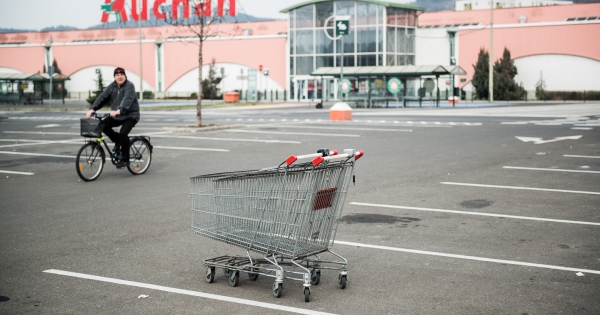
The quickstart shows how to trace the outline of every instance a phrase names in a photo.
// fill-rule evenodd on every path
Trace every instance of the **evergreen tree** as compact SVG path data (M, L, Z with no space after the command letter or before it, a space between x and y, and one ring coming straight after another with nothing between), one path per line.
M478 57L477 64L473 65L474 69L474 74L472 80L472 84L476 91L476 95L478 99L489 99L489 53L482 47L479 52Z
M543 74L544 73L540 72L540 78L537 82L535 86L535 95L538 100L543 100L545 96L546 90L545 80L543 78Z
M103 79L101 71L98 75L97 80L95 80L97 84L97 89L98 90L94 91L94 95L87 99L87 102L92 105L99 96L105 89L106 87L104 86Z
M511 59L510 51L505 47L502 58L498 60L494 63L494 97L500 99L522 99L525 95L525 91L521 86L517 84L514 78L518 73L517 68L514 64L514 60Z
M207 78L203 80L202 85L202 92L204 98L209 98L214 99L217 94L218 88L218 84L221 82L222 78L216 76L217 71L216 70L216 61L213 57L212 63L209 66L209 70Z
M57 64L56 59L54 59L53 62L52 66L53 68L53 73L60 74L62 75L62 73L60 69Z

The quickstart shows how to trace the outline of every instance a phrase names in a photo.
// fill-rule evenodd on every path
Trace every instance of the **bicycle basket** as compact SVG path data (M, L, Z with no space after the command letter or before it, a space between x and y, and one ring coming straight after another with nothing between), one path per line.
M102 121L95 119L81 119L81 136L85 137L89 137L98 138L102 136L102 131L104 127L104 123Z

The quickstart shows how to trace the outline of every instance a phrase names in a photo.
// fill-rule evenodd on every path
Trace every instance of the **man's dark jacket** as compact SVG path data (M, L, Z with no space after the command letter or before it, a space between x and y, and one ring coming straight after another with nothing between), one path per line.
M90 109L97 111L110 101L112 101L111 110L115 111L119 110L121 114L113 118L116 120L123 120L131 118L139 122L140 116L140 110L134 86L130 81L126 80L119 89L115 80L110 84L96 100Z

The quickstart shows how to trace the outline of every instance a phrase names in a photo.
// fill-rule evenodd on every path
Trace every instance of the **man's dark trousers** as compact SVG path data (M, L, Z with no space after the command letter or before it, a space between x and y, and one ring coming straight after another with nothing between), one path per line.
M121 144L122 160L128 162L129 162L130 154L130 149L129 134L134 126L137 124L137 121L131 118L128 118L124 120L116 120L111 117L109 117L104 120L105 125L103 131L115 144ZM111 128L121 126L119 133L116 132Z

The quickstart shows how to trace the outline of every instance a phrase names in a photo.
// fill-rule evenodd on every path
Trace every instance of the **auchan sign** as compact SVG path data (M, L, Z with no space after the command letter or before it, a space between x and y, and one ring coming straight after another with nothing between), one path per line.
M131 12L132 19L136 21L140 20L149 20L148 7L148 2L153 0L131 0L131 8L126 8L125 7L125 0L105 0L105 5L101 6L103 11L101 20L102 24L108 22L109 14L113 12L124 22L128 21L127 9ZM190 18L190 10L193 4L188 0L154 0L152 9L155 17L159 19L166 19L166 13L161 11L161 5L167 5L170 3L172 8L178 8L173 11L171 18L175 19L179 18L180 5L183 5L183 18ZM199 1L193 9L193 13L198 16L208 16L212 15L212 0L204 0L204 2ZM217 0L217 16L224 16L225 1L229 2L229 15L234 17L236 12L235 7L235 0L222 0ZM138 8L138 1L141 1L141 14L137 10L132 8Z

